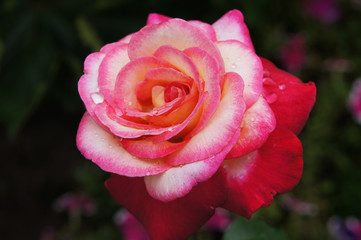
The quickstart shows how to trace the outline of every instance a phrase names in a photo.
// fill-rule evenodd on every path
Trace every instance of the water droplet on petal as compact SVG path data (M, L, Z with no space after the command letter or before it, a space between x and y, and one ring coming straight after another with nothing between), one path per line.
M144 175L149 176L150 174L150 172L146 172L146 174Z
M277 85L275 81L271 78L267 77L266 77L264 78L263 79L263 84L266 86L276 86Z
M253 122L255 121L255 118L253 117L252 116L250 120L252 121L250 122Z
M91 97L92 99L95 104L98 104L103 102L104 101L104 97L101 93L97 92L93 93L92 92Z
M231 66L232 69L235 69L237 66L234 62Z
M285 90L286 86L285 84L280 84L279 87L280 90Z
M265 97L267 102L271 104L277 101L278 97L276 93L271 93Z
M269 70L264 69L263 76L265 78L270 77L270 75L271 75Z

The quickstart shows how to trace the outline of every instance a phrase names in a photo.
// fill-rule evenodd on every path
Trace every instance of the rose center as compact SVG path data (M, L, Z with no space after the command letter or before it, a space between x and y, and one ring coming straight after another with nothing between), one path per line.
M166 103L173 101L175 99L186 95L189 94L189 87L187 84L180 82L172 82L165 86L158 86L160 85L153 86L152 91L152 103L154 107L159 107L165 104Z

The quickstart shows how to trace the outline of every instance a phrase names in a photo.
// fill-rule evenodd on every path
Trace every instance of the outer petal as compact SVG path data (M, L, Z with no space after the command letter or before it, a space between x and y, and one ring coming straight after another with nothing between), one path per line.
M227 13L218 20L212 25L216 33L217 39L218 41L231 40L237 40L243 43L247 46L254 51L254 49L250 36L248 29L245 23L244 22L244 18L242 13L238 10L232 10Z
M115 106L114 99L114 90L117 76L121 69L130 61L128 57L127 50L127 44L122 44L116 43L117 45L109 51L103 60L99 68L99 76L98 80L100 91L103 94L104 98L110 105Z
M135 157L130 154L122 147L120 139L113 136L102 128L85 112L80 124L77 135L77 145L79 150L86 158L90 159L105 171L119 174L127 176L143 176L153 174L157 174L169 169L170 166L163 161L165 160L159 159L155 160L143 159Z
M286 130L276 129L271 135L262 148L242 157L223 161L222 166L226 171L229 190L228 193L228 199L223 207L231 211L248 218L260 207L265 207L272 203L274 195L278 193L283 193L291 190L299 181L301 177L303 165L302 152L302 145L296 136L290 131Z
M217 40L215 31L214 30L212 26L206 23L200 21L194 20L190 20L192 21L187 21L190 23L200 29L207 37L213 41L215 41Z
M94 109L96 104L103 102L104 99L103 95L99 93L98 78L98 73L99 67L102 61L105 56L105 54L97 52L89 55L86 59L84 63L84 75L80 79L78 83L78 90L81 98L85 105L87 112L94 118Z
M277 127L287 128L297 134L301 131L308 118L310 112L316 100L316 88L313 82L306 83L302 83L299 79L292 75L279 69L272 63L265 59L261 59L264 67L264 94L272 109L276 117L277 123Z
M210 179L196 186L192 190L188 195L171 202L162 202L151 197L146 190L143 178L131 178L115 175L113 174L106 182L106 186L113 197L139 220L140 220L147 230L152 240L184 240L195 232L214 214L215 208L222 204L225 200L226 193L224 186L225 182L222 174L219 172Z
M257 102L248 109L246 111L243 118L241 128L241 134L239 139L226 158L232 158L239 157L246 154L256 150L262 146L266 141L269 135L275 128L276 124L276 120L272 110L268 104L263 97L260 97Z
M187 145L178 151L172 154L167 157L169 163L175 166L201 160L218 153L228 144L230 139L233 137L235 131L239 131L240 127L244 111L245 111L245 106L242 100L243 85L241 77L234 73L227 73L225 78L226 78L222 94L222 98L217 110L204 128L194 136L190 140Z
M262 82L263 70L262 63L260 59L250 48L243 44L237 41L225 41L223 42L218 42L217 45L219 49L224 60L225 68L225 72L235 72L239 74L242 78L245 86L244 95L245 102L248 108L249 107L256 102L258 98L262 91Z
M145 177L145 183L149 194L154 198L165 202L174 200L184 196L189 193L194 186L209 179L218 170L226 155L237 140L239 136L239 131L235 131L231 139L224 147L221 151L205 159L178 167L174 167L163 173L157 175Z
M183 50L190 47L199 47L216 57L220 65L220 68L223 69L223 62L220 54L213 42L196 27L186 21L179 19L172 19L157 25L149 25L141 29L141 30L134 34L129 44L129 56L131 60L141 56L152 55L160 47L166 45L170 45L180 50Z
M160 14L154 13L152 13L148 15L147 24L145 25L149 25L158 24L169 20L173 18L171 18Z

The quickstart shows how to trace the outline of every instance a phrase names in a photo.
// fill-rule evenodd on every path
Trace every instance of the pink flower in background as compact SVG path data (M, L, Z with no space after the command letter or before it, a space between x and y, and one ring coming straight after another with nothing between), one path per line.
M285 45L281 47L279 55L280 55L280 58L282 65L290 71L296 71L301 69L305 63L306 57L306 49L304 37L302 35L298 34L293 36L287 41Z
M348 102L349 108L357 122L361 124L361 79L357 79L354 83L349 96L349 100Z
M280 201L281 206L285 209L296 212L297 214L305 216L313 216L317 214L319 209L318 210L318 206L313 203L306 202L292 196L284 196Z
M215 213L211 219L205 224L205 228L212 231L218 231L222 232L225 231L232 222L232 218L228 212L228 211L219 208L219 209L216 210Z
M149 238L145 229L143 226L134 216L124 209L119 211L118 211L115 216L115 222L117 226L125 240L149 240Z
M84 195L80 194L70 193L66 193L60 197L55 201L54 206L55 210L59 211L63 211L67 212L71 215L81 214L86 215L91 215L95 213L97 207L95 201L90 198Z
M248 218L258 209L270 205L275 195L289 191L299 182L303 169L302 146L297 136L306 122L315 101L316 90L313 83L303 83L297 78L279 69L272 63L256 54L241 12L235 9L227 13L212 25L198 21L188 21L151 13L145 27L117 42L105 45L100 51L89 55L84 64L84 74L78 82L79 92L87 111L82 118L77 135L77 146L84 156L112 175L106 182L106 186L113 197L143 224L151 239L185 239L199 229L214 215L216 208L220 207Z
M305 12L312 17L321 21L325 23L332 23L338 20L341 14L341 11L338 6L336 2L336 0L303 0L303 7Z

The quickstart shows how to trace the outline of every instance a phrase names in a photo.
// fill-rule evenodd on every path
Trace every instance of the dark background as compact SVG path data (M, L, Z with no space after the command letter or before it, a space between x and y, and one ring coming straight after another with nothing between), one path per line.
M137 31L145 25L148 13L155 12L188 20L194 19L212 23L229 10L237 8L243 11L257 54L273 61L279 66L290 71L305 82L314 81L318 89L316 105L305 128L300 136L304 147L304 175L300 183L289 195L312 205L316 210L308 215L283 205L280 196L270 208L260 210L254 217L265 221L274 227L286 232L290 239L330 239L328 224L335 215L344 220L352 216L361 219L361 126L356 122L347 106L349 93L353 83L361 74L361 3L356 0L340 0L333 3L337 13L332 20L323 20L309 12L303 7L310 1L224 0L198 1L132 0L65 0L57 1L1 0L0 5L0 193L0 239L44 239L47 233L55 235L55 239L119 239L120 235L112 219L114 212L120 208L104 189L103 183L107 175L80 154L75 145L75 136L80 119L85 110L77 91L77 82L82 74L84 58L92 52L98 51L102 45L116 41L128 34ZM54 201L67 192L83 195L92 199L97 205L96 214L75 218L64 212L55 211ZM282 50L293 36L301 36L304 42L304 59L299 67L288 66L283 57Z

